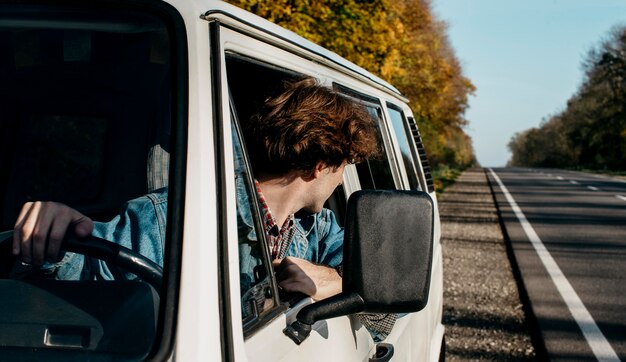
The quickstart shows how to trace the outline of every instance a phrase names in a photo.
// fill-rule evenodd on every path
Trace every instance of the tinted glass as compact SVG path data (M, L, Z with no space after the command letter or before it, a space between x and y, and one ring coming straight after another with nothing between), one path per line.
M100 235L114 235L107 241L129 246L138 254L147 250L141 237L147 223L155 234L165 235L167 212L166 195L151 204L153 214L132 215L124 205L129 200L139 198L149 192L150 155L155 146L166 150L171 116L168 111L172 92L171 36L165 21L158 16L135 9L118 9L114 5L98 10L76 3L67 8L42 2L37 5L0 3L0 175L0 231L12 229L22 205L29 201L57 201L70 206L96 221ZM15 262L9 275L0 276L0 293L3 297L0 315L0 356L20 356L22 360L130 360L142 360L150 353L157 334L161 290L118 268L115 260L105 263L93 258L82 258L79 254L67 253L61 263L50 262L41 269ZM162 264L164 243L161 238L145 256ZM165 151L158 163L165 168L159 174L168 174Z
M394 189L396 188L391 170L389 158L386 150L384 146L381 155L375 158L367 160L357 165L357 169L362 189ZM381 128L382 120L382 112L379 106L367 103L365 106L372 117L376 120L378 120L377 125L379 144L383 145Z
M125 201L144 194L147 190L147 159L152 146L159 145L160 133L167 128L161 125L169 122L170 72L169 36L164 24L152 17L127 11L102 14L74 11L71 16L61 12L44 15L46 9L33 9L35 20L27 19L28 11L7 6L0 9L4 18L17 17L11 21L0 21L0 80L0 173L1 229L12 228L22 204L27 201L50 200L66 203L97 220L108 221ZM54 24L47 26L46 18Z
M270 309L274 304L272 299L271 282L269 277L270 265L264 261L268 260L264 253L263 239L256 237L264 234L258 214L256 191L249 168L246 163L240 139L236 132L236 126L233 122L233 148L235 164L235 181L237 200L237 215L240 275L240 283L242 303L242 317L245 324L259 317L265 311Z
M399 110L392 106L388 107L391 120L391 123L394 129L396 135L396 139L400 148L403 162L408 176L410 188L414 190L419 188L419 185L413 155L410 146L409 139L407 135L407 129L405 126L405 121L404 114Z

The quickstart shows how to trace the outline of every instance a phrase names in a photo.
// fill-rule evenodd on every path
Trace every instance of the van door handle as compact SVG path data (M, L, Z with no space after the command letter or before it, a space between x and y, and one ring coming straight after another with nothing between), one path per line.
M376 347L376 351L375 355L370 358L368 362L386 362L390 361L394 354L394 348L392 344L384 343L379 343Z

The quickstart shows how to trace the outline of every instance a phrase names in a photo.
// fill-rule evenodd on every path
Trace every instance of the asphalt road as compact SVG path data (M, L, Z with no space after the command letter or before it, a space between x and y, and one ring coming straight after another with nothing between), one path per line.
M549 358L555 361L626 361L626 182L584 173L559 170L502 168L488 171L505 229L508 235L526 293Z

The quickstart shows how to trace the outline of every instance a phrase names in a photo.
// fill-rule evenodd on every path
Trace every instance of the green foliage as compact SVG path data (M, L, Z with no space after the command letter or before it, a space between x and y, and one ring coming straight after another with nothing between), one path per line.
M515 166L580 168L603 170L626 171L626 27L618 27L613 30L607 40L589 52L583 64L586 73L584 81L575 95L570 98L564 111L551 117L538 128L529 129L513 136L508 145L513 157L508 164Z
M433 18L428 0L322 0L318 1L296 0L229 0L229 2L278 24L342 56L393 84L411 100L410 104L418 122L432 164L465 168L477 164L470 138L462 129L468 123L464 117L469 95L473 93L474 87L470 81L462 75L462 69L450 46L445 33L446 28L444 23Z
M445 188L455 183L455 182L458 177L462 172L462 169L452 168L445 165L436 168L433 172L433 178L434 182L435 190L437 194L444 192Z

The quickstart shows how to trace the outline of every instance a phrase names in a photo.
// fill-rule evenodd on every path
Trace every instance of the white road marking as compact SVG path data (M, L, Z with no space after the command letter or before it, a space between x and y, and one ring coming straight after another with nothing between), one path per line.
M578 182L574 180L570 180L570 183L576 185L578 184Z
M603 361L620 362L620 360L610 344L602 333L590 314L573 288L525 216L509 192L500 179L490 167L489 170L500 187L526 234L555 285L565 302L570 312L580 328L586 340L598 361Z
M626 197L621 195L616 195L617 198L622 200L625 201L626 201Z
M593 191L598 191L599 189L597 187L591 186L587 186L587 188Z

